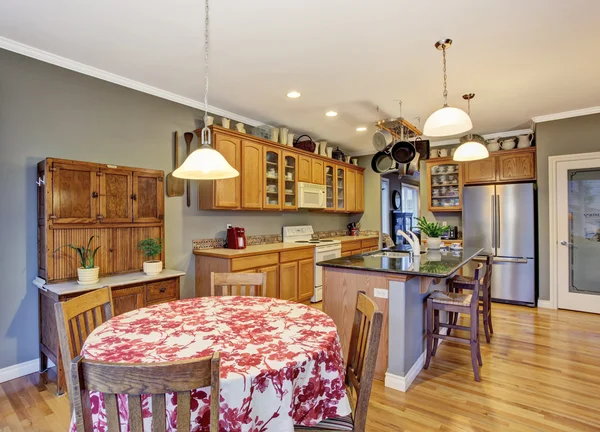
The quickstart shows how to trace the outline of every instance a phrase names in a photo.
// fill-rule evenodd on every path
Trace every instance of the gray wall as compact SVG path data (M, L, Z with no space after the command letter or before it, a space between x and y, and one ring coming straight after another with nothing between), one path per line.
M591 115L541 123L536 126L538 200L539 272L540 293L539 298L543 300L549 300L549 190L548 167L548 157L552 156L600 151L600 114Z
M36 201L36 163L47 157L54 157L172 171L172 131L192 131L203 114L197 110L44 63L0 49L0 273L2 277L0 312L0 369L38 357L38 324L37 291L31 282L37 274ZM196 205L197 192L192 190L192 208L187 208L184 198L165 198L166 216L166 266L188 272L183 280L182 297L194 296L192 239L212 238L229 223L246 227L248 235L279 234L283 225L313 224L317 230L344 229L350 216L313 213L306 211L294 213L199 211Z

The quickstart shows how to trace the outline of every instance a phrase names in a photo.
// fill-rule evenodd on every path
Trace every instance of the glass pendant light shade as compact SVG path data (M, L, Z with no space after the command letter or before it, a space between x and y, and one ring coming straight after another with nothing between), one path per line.
M225 158L216 150L209 146L205 145L191 153L186 159L182 165L173 172L173 176L179 178L197 180L214 180L231 178L239 176L239 172L229 164Z
M425 123L423 131L424 135L431 137L440 137L460 134L471 130L473 126L469 115L462 110L454 107L445 106L431 114Z
M489 153L486 147L482 144L478 142L474 141L468 141L459 146L454 153L453 160L458 161L472 161L484 159L489 157Z

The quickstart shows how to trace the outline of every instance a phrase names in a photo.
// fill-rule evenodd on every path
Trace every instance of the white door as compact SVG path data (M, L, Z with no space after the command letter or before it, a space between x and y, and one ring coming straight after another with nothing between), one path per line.
M381 178L381 233L390 235L390 200L389 183L389 179L385 178Z
M556 162L556 234L557 246L556 259L558 307L562 308L595 313L600 313L600 156L592 158L560 161Z

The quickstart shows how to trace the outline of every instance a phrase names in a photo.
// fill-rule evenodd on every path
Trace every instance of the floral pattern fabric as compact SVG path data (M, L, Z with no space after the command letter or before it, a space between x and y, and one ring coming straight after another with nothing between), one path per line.
M344 384L344 367L340 343L334 322L323 312L298 303L262 297L203 297L150 306L115 317L94 330L85 343L81 353L86 359L114 362L145 363L175 361L208 356L217 351L221 353L219 431L224 432L242 432L293 431L294 425L313 426L323 419L347 415L351 412ZM192 391L191 412L192 432L209 431L209 387ZM104 402L101 393L91 393L93 431L103 432L107 430ZM167 396L167 431L176 431L176 394ZM151 431L151 396L141 396L145 431ZM121 423L121 430L125 431L128 417L127 397L119 394L118 401ZM76 427L72 421L71 431L76 432Z

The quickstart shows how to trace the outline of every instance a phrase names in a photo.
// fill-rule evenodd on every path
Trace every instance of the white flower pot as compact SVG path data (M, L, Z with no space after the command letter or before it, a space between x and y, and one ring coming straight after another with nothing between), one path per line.
M83 285L91 285L97 283L99 279L99 267L95 267L87 269L81 267L77 269L78 277L78 284Z
M437 250L435 249L440 249L441 243L441 238L439 237L433 238L429 237L427 240L427 248Z
M156 260L152 260L154 261L145 261L143 264L143 271L148 275L154 275L158 274L162 271L163 267L163 265L162 261Z

